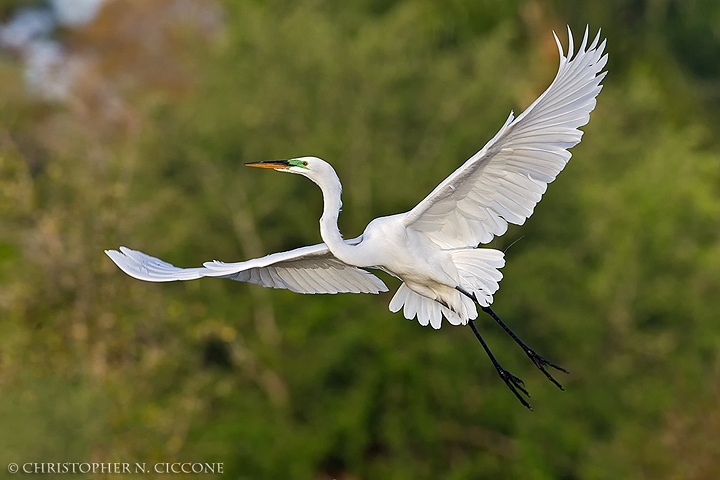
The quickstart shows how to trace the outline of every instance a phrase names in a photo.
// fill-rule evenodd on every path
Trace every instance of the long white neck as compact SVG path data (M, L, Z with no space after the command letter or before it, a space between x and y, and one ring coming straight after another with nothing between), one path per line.
M342 204L341 197L342 187L339 179L333 170L333 175L324 177L320 180L316 182L322 191L324 204L323 214L320 220L320 232L323 240L330 250L337 258L346 263L355 265L355 247L345 243L339 230L338 223L338 218Z

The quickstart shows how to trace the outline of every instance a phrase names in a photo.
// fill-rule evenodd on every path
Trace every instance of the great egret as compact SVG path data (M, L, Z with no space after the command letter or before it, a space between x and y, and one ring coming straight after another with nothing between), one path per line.
M568 372L539 355L516 336L490 307L502 276L498 268L504 267L504 253L497 250L475 248L505 233L509 223L521 225L530 216L545 190L570 159L569 149L581 141L582 132L578 128L588 123L606 72L600 72L606 64L605 39L600 44L600 31L589 46L587 28L578 52L574 53L572 32L568 26L569 48L566 56L558 37L554 35L560 56L559 70L551 85L516 119L511 113L499 132L480 150L455 171L409 212L373 219L360 237L345 241L339 232L337 221L341 205L341 184L335 170L316 156L247 163L251 167L267 168L302 175L316 183L322 191L324 204L319 230L324 243L237 263L209 262L198 268L179 268L138 251L123 247L105 252L125 273L138 279L155 282L197 279L201 277L220 277L303 293L376 293L387 291L385 283L364 268L380 269L403 281L388 306L393 313L402 309L407 320L417 317L420 324L440 328L443 316L452 326L469 324L500 376L523 405L532 408L521 393L529 397L522 380L505 370L495 358L474 323L478 315L475 303L506 331L550 381L562 389L546 367Z

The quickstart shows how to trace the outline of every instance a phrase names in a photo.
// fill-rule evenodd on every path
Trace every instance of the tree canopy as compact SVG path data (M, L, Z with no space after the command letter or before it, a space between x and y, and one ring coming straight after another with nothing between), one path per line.
M497 1L358 0L152 1L106 0L95 20L83 26L60 28L52 34L79 68L66 97L47 99L27 88L22 57L9 52L0 58L0 394L0 462L165 462L180 461L223 462L226 477L246 479L710 479L720 470L720 148L717 131L720 107L720 3L701 2L525 0ZM522 112L552 80L558 61L552 30L567 44L565 24L579 37L587 24L608 38L609 73L581 143L530 219L489 245L506 251L507 265L493 308L538 352L571 370L560 393L487 316L477 322L504 366L525 380L536 411L528 412L508 392L467 327L424 328L386 310L397 282L387 276L388 294L308 296L215 279L154 285L126 277L102 252L125 244L187 267L215 258L234 261L319 242L320 191L304 179L241 169L247 161L315 155L332 162L345 186L340 226L347 238L358 235L370 219L407 210L493 136L511 110ZM11 1L0 6L0 18L6 18L35 2Z

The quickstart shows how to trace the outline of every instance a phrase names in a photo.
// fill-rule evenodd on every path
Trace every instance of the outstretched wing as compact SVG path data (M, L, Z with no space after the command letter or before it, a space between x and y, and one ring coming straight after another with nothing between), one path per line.
M119 251L106 249L106 254L128 275L141 280L156 282L197 279L203 277L217 277L258 284L266 287L283 288L299 293L375 293L387 291L387 287L379 278L367 271L344 263L332 255L324 243L273 254L244 262L226 263L217 261L205 262L204 267L192 268L180 268L159 259L126 247L120 247ZM347 241L358 243L360 238Z
M607 61L607 54L603 55L605 40L600 43L600 31L589 46L587 28L579 51L573 55L573 36L568 26L569 48L565 57L560 41L555 37L560 55L560 65L557 75L547 90L516 119L511 114L499 132L478 152L453 173L407 214L404 220L406 226L426 234L432 241L445 248L475 247L480 243L489 243L494 236L505 234L509 223L521 225L532 213L549 183L553 181L572 156L567 150L579 143L583 133L578 128L588 123L590 113L596 105L596 97L602 88L600 83L607 73L601 72Z

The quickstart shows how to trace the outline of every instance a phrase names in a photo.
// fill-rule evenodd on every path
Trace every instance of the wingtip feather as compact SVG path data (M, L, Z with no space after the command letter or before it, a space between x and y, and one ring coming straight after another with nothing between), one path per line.
M559 39L554 29L552 33L556 43L560 57L560 58L561 64L565 58L562 44Z
M586 25L586 26L581 44L581 45L578 50L578 53L586 51L587 44L589 33L589 25Z

